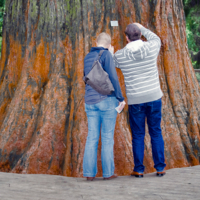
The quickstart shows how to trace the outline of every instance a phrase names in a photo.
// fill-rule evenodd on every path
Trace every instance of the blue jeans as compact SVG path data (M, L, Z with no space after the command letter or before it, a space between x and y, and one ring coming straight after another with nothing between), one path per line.
M98 144L100 133L101 129L101 158L103 174L103 177L109 177L113 175L115 166L114 165L113 147L114 145L114 132L117 114L117 112L114 108L118 106L118 100L114 97L109 97L96 104L90 105L85 103L85 110L87 115L88 123L88 134L85 149L83 161L83 175L86 177L95 177L97 173L97 154Z
M132 133L132 144L134 160L134 171L141 173L143 173L145 168L143 164L144 152L144 148L145 126L145 120L147 117L147 121L149 132L151 139L152 151L154 163L154 167L157 171L158 172L163 171L166 165L165 163L164 150L164 143L160 126L162 114L161 111L162 103L161 99L158 99L158 100L146 103L129 105L129 115L130 125Z

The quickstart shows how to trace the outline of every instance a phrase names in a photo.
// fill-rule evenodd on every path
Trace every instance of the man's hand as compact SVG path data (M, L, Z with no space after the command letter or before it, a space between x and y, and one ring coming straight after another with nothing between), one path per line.
M141 29L142 25L138 23L132 23L136 25Z
M114 47L110 44L108 48L108 50L112 53L110 54L114 54Z

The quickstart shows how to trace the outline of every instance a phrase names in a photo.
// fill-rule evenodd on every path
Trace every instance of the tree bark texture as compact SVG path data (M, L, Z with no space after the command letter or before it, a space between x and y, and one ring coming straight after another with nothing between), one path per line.
M2 53L0 73L0 171L23 173L36 173L53 174L78 177L83 175L82 163L87 133L87 118L84 109L84 90L85 86L82 80L83 74L83 61L85 56L95 44L96 35L104 31L112 35L112 43L117 51L126 44L124 30L129 23L138 22L154 32L161 38L162 45L158 59L158 65L161 87L164 94L162 101L163 105L162 112L163 116L161 125L165 144L165 150L167 169L177 167L184 167L199 164L200 150L200 99L199 88L188 52L185 29L185 21L182 0L73 0L6 0L6 9L4 19ZM127 175L131 173L133 166L131 135L128 118L128 107L126 106L124 111L118 116L115 131L115 143L114 147L115 161L115 172L119 175ZM150 137L147 130L145 141L145 154L144 163L146 167L145 172L147 173L155 171L152 157ZM125 95L125 87L121 71L117 70L124 97ZM100 141L98 151L98 176L102 175L100 155ZM111 27L110 21L119 20L119 27Z

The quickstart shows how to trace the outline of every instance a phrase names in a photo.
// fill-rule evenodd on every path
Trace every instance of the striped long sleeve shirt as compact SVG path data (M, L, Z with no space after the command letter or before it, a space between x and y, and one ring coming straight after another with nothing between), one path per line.
M126 89L126 93L128 100L129 105L133 104L137 104L150 102L158 99L163 96L160 86L158 71L157 66L157 58L160 50L161 42L159 37L155 34L142 26L141 31L142 35L148 40L145 42L141 40L137 40L129 43L122 49L117 51L114 55L115 67L120 68L124 76L125 83Z

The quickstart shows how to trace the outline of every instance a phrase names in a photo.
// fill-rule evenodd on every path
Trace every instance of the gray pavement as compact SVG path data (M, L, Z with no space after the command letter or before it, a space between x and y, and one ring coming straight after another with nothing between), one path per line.
M77 199L92 200L147 200L200 200L200 166L195 166L193 167L172 169L168 170L164 177L156 177L155 173L144 175L144 178L139 178L128 176L122 176L112 180L104 180L101 178L96 178L94 181L90 182L83 178L76 178L60 176L50 175L17 174L9 173L0 173L0 200L73 200Z

